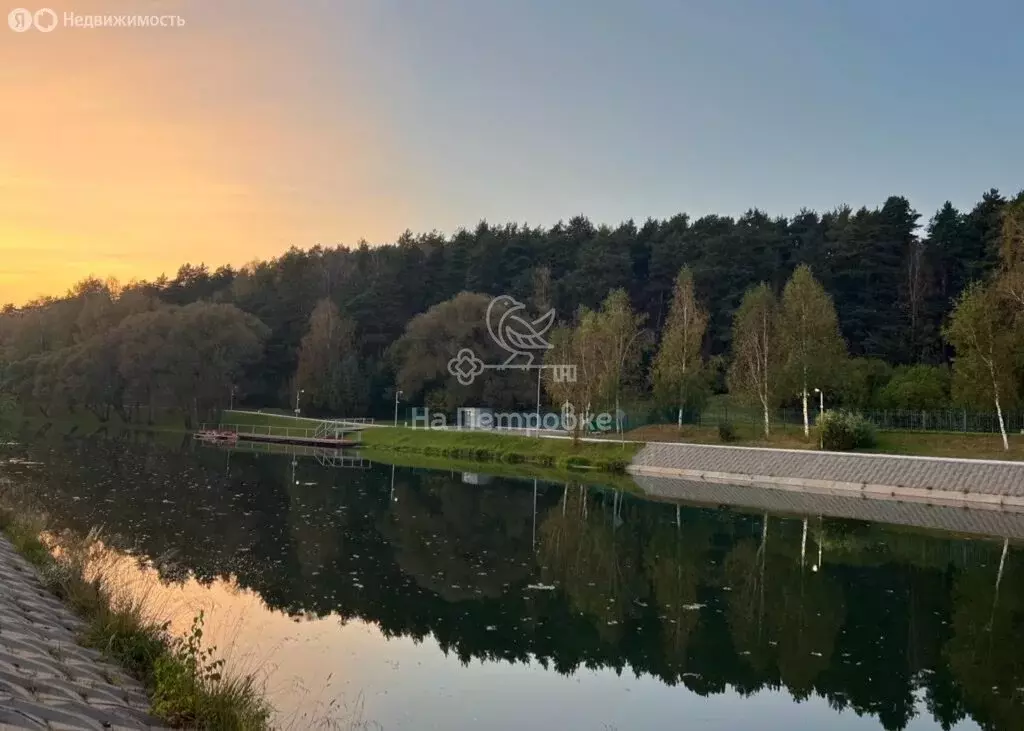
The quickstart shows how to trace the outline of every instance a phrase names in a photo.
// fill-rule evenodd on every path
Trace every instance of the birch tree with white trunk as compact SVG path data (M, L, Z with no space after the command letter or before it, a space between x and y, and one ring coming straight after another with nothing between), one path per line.
M957 300L949 323L944 330L944 336L956 351L953 361L954 375L954 397L963 404L975 404L984 399L995 405L1004 450L1010 450L1002 409L1016 404L1018 393L1017 353L1018 337L1014 330L1013 302L997 286L973 281Z
M585 430L591 404L598 395L605 372L605 364L601 353L602 337L599 313L582 307L577 315L577 325L557 327L552 333L549 341L553 347L546 354L544 363L551 367L543 372L544 387L556 407L571 407L576 420L568 428L574 443L578 443ZM555 378L556 370L564 366L573 366L574 378Z
M846 354L846 347L840 333L838 319L832 298L815 278L808 265L802 265L794 271L783 292L780 316L780 341L783 365L782 374L785 385L795 390L801 397L805 438L810 436L809 401L812 388L824 389L831 384Z
M638 378L642 356L648 342L647 332L644 328L647 315L634 312L627 291L618 288L607 296L597 317L599 345L602 364L600 381L598 387L601 397L614 404L616 429L617 433L622 434L620 399L621 388Z
M679 410L680 426L683 409L695 405L707 387L704 382L705 368L703 353L703 343L709 319L708 311L696 300L692 271L687 267L683 267L677 276L671 306L660 345L653 366L653 377L655 393L662 398L674 400Z
M747 290L734 318L732 360L727 377L730 392L759 404L763 413L763 428L765 437L770 436L771 410L778 404L778 388L780 355L778 303L774 294L766 282Z

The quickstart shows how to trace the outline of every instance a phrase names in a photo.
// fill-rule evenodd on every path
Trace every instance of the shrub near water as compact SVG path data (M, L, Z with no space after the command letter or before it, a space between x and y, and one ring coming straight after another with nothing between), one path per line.
M731 422L724 421L719 423L718 428L719 439L723 442L728 443L737 441L738 437L735 428Z
M168 651L156 657L153 666L153 712L179 728L204 728L246 731L267 729L271 708L262 700L251 676L224 677L224 660L216 658L216 648L203 646L204 613L200 612L195 618L189 635L171 640Z
M818 422L822 447L827 450L842 451L875 446L877 439L874 425L859 414L846 411L827 411L819 417Z

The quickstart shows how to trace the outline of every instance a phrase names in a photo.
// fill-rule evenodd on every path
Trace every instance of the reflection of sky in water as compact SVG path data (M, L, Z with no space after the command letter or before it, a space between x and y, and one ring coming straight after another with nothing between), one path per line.
M610 669L581 669L566 677L535 662L517 664L473 659L464 665L452 652L446 655L431 637L419 643L408 637L386 638L373 623L358 621L342 622L339 617L293 618L267 608L257 594L222 579L205 586L190 579L180 584L163 584L153 571L140 569L135 561L121 559L116 573L134 593L145 592L162 617L173 615L172 631L186 633L199 610L206 614L206 639L228 659L228 667L262 677L283 725L301 729L329 718L344 723L367 722L369 728L400 729L486 729L520 731L525 728L625 730L689 728L729 731L740 728L829 730L879 729L877 718L833 709L825 699L815 696L796 705L788 692L764 690L745 697L732 690L703 697L681 685L669 686L650 676L639 677L628 668L620 675ZM905 728L909 731L938 728L919 698L916 718ZM979 727L966 720L952 727L957 731Z
M185 581L167 585L126 558L119 573L134 592L147 592L158 618L174 617L174 629L184 634L200 609L206 613L206 636L237 671L259 673L286 727L304 729L323 719L376 722L386 729L729 729L938 729L937 715L954 721L950 728L970 729L987 716L989 728L1016 730L1024 695L1024 665L1018 661L1024 608L1024 570L1017 547L1010 549L1000 592L995 591L1002 542L888 527L861 521L795 517L656 503L608 490L508 480L468 485L459 473L380 467L357 471L325 468L314 460L198 449L190 441L169 444L65 439L5 448L2 469L47 503L55 524L83 530L102 523L114 544L157 559L163 575ZM510 663L517 655L548 660Z

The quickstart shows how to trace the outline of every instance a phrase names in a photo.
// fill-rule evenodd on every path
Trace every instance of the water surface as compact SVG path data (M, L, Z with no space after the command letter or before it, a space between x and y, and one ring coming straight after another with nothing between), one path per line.
M601 486L546 483L274 454L234 453L172 437L81 438L22 433L0 451L3 473L29 487L48 507L54 524L84 530L101 523L112 543L131 555L135 591L148 591L182 632L200 609L206 611L208 635L236 666L260 671L283 724L301 728L326 720L389 729L772 729L1019 729L1024 727L1024 571L1019 550L1012 543L816 516L778 515L656 502Z

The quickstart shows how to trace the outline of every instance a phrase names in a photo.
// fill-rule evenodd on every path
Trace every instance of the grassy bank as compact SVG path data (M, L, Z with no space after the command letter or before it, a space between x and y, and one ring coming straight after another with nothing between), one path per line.
M864 451L874 453L976 459L1024 460L1024 435L1009 435L1010 451L1004 451L1000 435L994 434L894 431L878 431L876 447ZM730 444L738 446L769 447L791 449L818 449L817 433L812 429L810 440L804 437L802 429L778 429L767 440L757 428L740 424L736 429L738 439ZM681 429L674 425L652 425L629 432L627 438L643 441L673 441L708 444L722 444L717 427L685 425Z
M365 447L360 450L362 456L375 463L444 472L483 473L491 476L522 480L536 479L544 482L562 484L583 484L639 493L639 488L630 475L605 472L572 470L538 466L532 464L496 462L483 462L440 456L429 456L417 453Z
M574 446L568 440L546 439L474 432L439 431L389 427L367 429L363 434L363 442L366 448L379 452L407 453L470 462L500 462L559 469L593 469L621 473L640 445L622 446L610 440L607 445L588 442ZM1024 460L1024 435L1009 434L1010 451L1004 450L999 434L905 431L880 431L877 446L865 451L877 453L958 458ZM818 449L818 437L813 429L809 439L804 437L802 425L776 424L767 440L756 423L734 425L737 438L733 445L795 449ZM626 434L627 439L635 442L672 441L707 444L722 444L717 426L658 424L636 429ZM310 427L320 421L279 414L265 413L225 412L223 423L268 426Z
M928 456L1004 460L1024 460L1024 435L1008 435L1010 450L1004 450L1001 437L997 434L924 432L903 432L890 431L878 433L878 446L869 451L883 453Z
M95 532L83 538L66 534L57 536L47 533L43 516L12 495L10 489L0 490L0 530L23 556L37 567L44 584L86 623L78 641L83 645L100 651L142 682L151 699L151 713L171 726L183 728L242 730L268 729L272 710L252 676L233 676L224 670L222 661L214 658L214 648L202 647L202 615L197 616L191 633L183 639L171 638L167 625L152 621L143 600L118 591L97 564L102 547Z
M574 444L569 439L549 439L477 432L416 429L400 427L373 427L362 431L361 442L369 458L374 453L411 454L450 460L442 469L451 468L451 460L459 461L468 468L483 463L503 463L561 470L559 477L564 479L567 470L590 470L622 474L640 445L611 443L605 444L584 443ZM309 428L320 423L317 419L298 418L282 414L227 411L222 416L221 424Z
M311 418L272 412L260 412L244 410L225 410L221 415L220 424L225 425L248 426L260 426L302 428L316 428L324 419Z
M474 432L381 427L368 429L363 432L363 443L368 450L415 454L474 463L503 463L534 466L562 470L590 470L622 474L641 445L631 444L585 442L577 444L568 439L553 439Z

